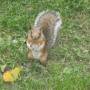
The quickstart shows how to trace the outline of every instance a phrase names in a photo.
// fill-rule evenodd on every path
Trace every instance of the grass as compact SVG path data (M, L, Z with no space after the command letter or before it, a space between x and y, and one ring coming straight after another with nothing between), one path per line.
M7 84L3 82L1 72L0 75L0 90L90 90L90 1L88 0L0 0L0 67L3 65L7 64L8 66L13 68L17 65L22 65L24 66L24 70L23 70L20 78L15 82L11 84ZM25 44L24 43L26 36L27 31L30 29L34 22L35 18L40 11L47 10L47 9L60 11L59 12L61 13L62 21L63 21L62 28L59 34L58 45L54 48L50 50L49 49L49 54L47 67L44 67L37 62L35 61L31 67L29 64L29 60L28 60L26 55L27 53L27 49Z

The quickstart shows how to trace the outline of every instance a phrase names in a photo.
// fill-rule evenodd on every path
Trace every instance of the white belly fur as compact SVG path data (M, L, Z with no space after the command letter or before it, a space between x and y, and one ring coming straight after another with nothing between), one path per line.
M27 47L30 49L31 49L33 56L35 59L39 59L41 54L41 52L40 52L44 45L45 44L40 45L40 46L35 44L31 45L30 43L27 43Z
M32 44L32 49L31 47L32 53L34 58L39 59L40 57L40 51L39 46L34 44L33 46Z
M40 51L36 52L37 51L32 50L33 57L36 59L39 59L40 57Z

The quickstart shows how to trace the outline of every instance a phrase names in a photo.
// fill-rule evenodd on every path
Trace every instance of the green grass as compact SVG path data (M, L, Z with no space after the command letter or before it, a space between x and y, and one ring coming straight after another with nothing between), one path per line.
M0 90L90 90L90 1L88 0L0 0L0 67L3 65L7 64L8 66L13 68L14 67L18 65L22 65L24 66L24 70L23 70L20 78L15 82L11 84L6 84L8 83L3 82L1 72L0 75ZM29 61L27 58L27 49L25 43L24 43L26 36L27 31L30 29L34 22L35 18L40 11L47 10L47 9L59 11L61 13L62 21L63 21L62 28L59 34L59 37L57 46L49 51L49 54L47 67L44 67L37 62L34 62L32 66L29 65Z

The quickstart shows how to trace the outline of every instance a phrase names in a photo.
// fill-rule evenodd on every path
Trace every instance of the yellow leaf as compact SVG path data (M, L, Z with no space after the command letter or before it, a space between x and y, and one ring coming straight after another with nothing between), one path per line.
M11 71L8 71L4 73L3 76L3 80L6 82L10 82L14 81L14 79L11 73L9 72Z

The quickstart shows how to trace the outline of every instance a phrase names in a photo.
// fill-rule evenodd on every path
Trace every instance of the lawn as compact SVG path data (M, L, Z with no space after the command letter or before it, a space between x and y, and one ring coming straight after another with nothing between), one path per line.
M0 90L90 90L90 1L88 0L0 0L0 67L5 64L10 67L13 68L18 65L23 66L23 69L20 77L17 81L8 84L3 81L2 78L1 69L0 72ZM49 50L49 54L47 66L43 67L38 61L35 61L31 66L29 61L27 58L27 50L25 42L27 32L33 25L33 24L38 13L42 11L47 9L51 10L55 10L60 12L62 19L63 22L61 31L59 33L58 42L55 47L55 48Z

